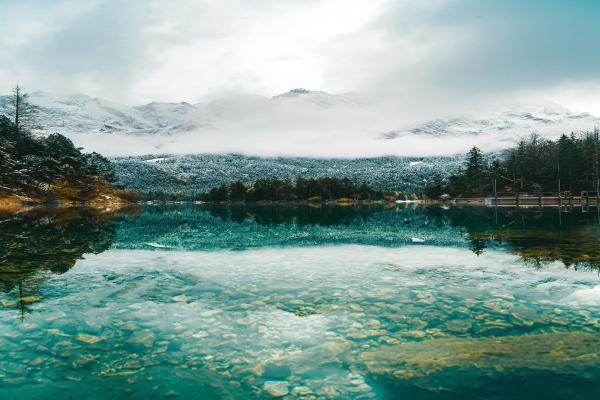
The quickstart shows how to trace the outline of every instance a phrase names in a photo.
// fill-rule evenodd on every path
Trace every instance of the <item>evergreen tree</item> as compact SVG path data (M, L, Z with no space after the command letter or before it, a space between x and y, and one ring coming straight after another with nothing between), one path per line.
M237 182L232 183L229 188L229 199L232 201L245 201L246 199L246 193L247 189L244 184L240 181L235 181Z
M260 178L249 187L238 181L229 185L223 184L210 190L203 198L208 201L216 202L231 201L291 201L298 200L305 201L313 197L318 197L325 200L335 200L343 198L348 198L358 200L378 200L383 199L383 193L373 189L365 183L358 185L347 179L324 178L314 179L297 178L295 184L288 180L283 180L272 178Z
M424 192L425 197L432 199L436 199L443 195L445 190L443 180L439 175L433 178L432 182L425 187ZM404 194L398 193L402 196Z
M595 191L600 185L600 131L595 131L579 134L563 135L556 141L544 139L535 134L519 141L516 147L508 150L499 158L488 164L480 150L475 147L467 154L464 166L457 174L450 176L444 191L454 196L482 196L493 194L493 187L489 184L500 179L503 184L510 183L513 192L557 192L559 179L561 191L567 190L574 194L584 190ZM424 190L430 195L438 193L440 188L435 183Z
M478 147L473 147L467 154L464 173L465 189L465 194L472 196L482 195L484 190L483 186L487 173L487 163L481 151Z
M568 136L564 134L557 140L558 153L557 168L558 176L561 180L562 184L570 190L574 190L575 173L578 168L576 139L575 139L574 135Z
M12 116L17 133L21 131L25 128L31 128L34 123L34 118L38 108L29 102L29 94L23 91L23 89L18 85L16 85L10 98L9 103L11 106Z

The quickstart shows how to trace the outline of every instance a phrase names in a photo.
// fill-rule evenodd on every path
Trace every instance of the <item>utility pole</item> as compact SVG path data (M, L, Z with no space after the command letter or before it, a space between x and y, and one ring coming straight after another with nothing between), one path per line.
M559 222L559 226L562 225L562 214L561 216L562 208L562 204L560 192L560 177L558 180L558 191L559 189L558 195L558 199L559 203L557 208L558 210Z
M558 209L559 223L559 225L562 225L562 217L561 212L561 208L559 205Z
M494 177L494 190L495 204L497 205L498 198L497 191L497 179L498 178Z

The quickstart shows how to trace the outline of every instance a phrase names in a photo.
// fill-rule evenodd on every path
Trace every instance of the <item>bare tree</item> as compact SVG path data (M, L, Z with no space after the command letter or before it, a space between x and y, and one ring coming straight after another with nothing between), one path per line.
M12 107L12 112L14 119L15 127L19 133L23 128L30 127L34 124L35 116L37 108L28 101L29 95L23 91L21 87L18 84L13 90L13 95L11 96L10 103Z

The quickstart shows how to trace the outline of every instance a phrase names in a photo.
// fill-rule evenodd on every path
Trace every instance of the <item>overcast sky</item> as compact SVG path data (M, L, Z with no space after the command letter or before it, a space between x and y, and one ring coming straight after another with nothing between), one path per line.
M600 21L600 1L590 0L256 0L85 0L0 0L0 91L7 93L16 81L28 89L67 93L78 92L128 103L140 103L152 101L194 101L233 92L246 92L270 96L298 87L331 92L361 92L428 107L448 103L469 105L500 98L542 98L559 102L569 107L600 113L600 43L598 32Z

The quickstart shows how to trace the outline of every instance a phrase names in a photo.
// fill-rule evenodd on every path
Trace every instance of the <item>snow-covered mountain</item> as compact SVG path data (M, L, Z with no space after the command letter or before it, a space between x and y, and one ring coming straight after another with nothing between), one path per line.
M168 153L242 153L267 156L360 157L389 155L414 156L447 155L464 152L470 146L477 145L488 151L498 150L512 145L518 138L535 132L548 137L556 137L560 134L592 129L600 124L600 119L587 113L577 113L553 104L502 107L459 116L446 116L432 119L412 117L391 104L382 105L359 94L330 94L325 92L294 89L271 98L245 94L230 95L219 99L193 104L185 102L173 103L154 102L138 106L130 106L100 98L95 98L80 94L60 95L41 92L33 92L30 99L39 109L37 121L40 133L61 132L86 149L116 156ZM8 96L0 96L0 114L8 109Z
M450 135L478 135L491 133L514 132L540 132L544 133L550 130L562 133L566 132L591 129L600 122L600 118L585 113L572 112L565 108L557 105L545 105L541 106L523 106L508 108L500 108L490 115L469 116L432 119L416 126L382 133L382 137L386 139L394 139L408 135L421 134L431 135L440 137Z
M228 119L238 119L253 113L258 114L279 111L278 108L298 107L327 108L341 104L348 105L356 104L357 100L350 95L333 95L319 91L310 91L303 89L294 89L270 99L265 97L246 95L215 100L205 103L192 104L185 102L174 103L154 102L137 106L130 106L100 98L79 94L55 94L44 92L33 92L28 100L38 108L37 121L40 131L83 134L88 133L169 134L184 133L206 129L218 129L219 123L226 124ZM9 111L9 96L0 96L0 113Z
M194 121L198 127L202 127L202 120L196 112L196 107L187 103L152 103L137 107L128 106L100 98L94 98L81 94L59 95L42 92L33 92L30 97L30 102L38 107L36 121L39 126L37 130L51 132L57 131L66 134L75 133L79 134L96 133L156 134L166 133L177 128L189 120ZM6 110L8 106L8 97L0 97L0 111Z
M421 193L422 189L437 177L446 177L455 172L463 162L463 156L418 158L402 157L383 157L354 159L274 158L253 157L240 155L208 155L166 155L113 158L118 178L118 183L129 190L135 190L144 193L155 193L170 194L181 199L195 199L212 188L239 180L249 185L260 178L269 177L294 180L298 177L313 178L331 177L348 178L356 182L365 182L374 188L388 192L399 190L410 193Z

